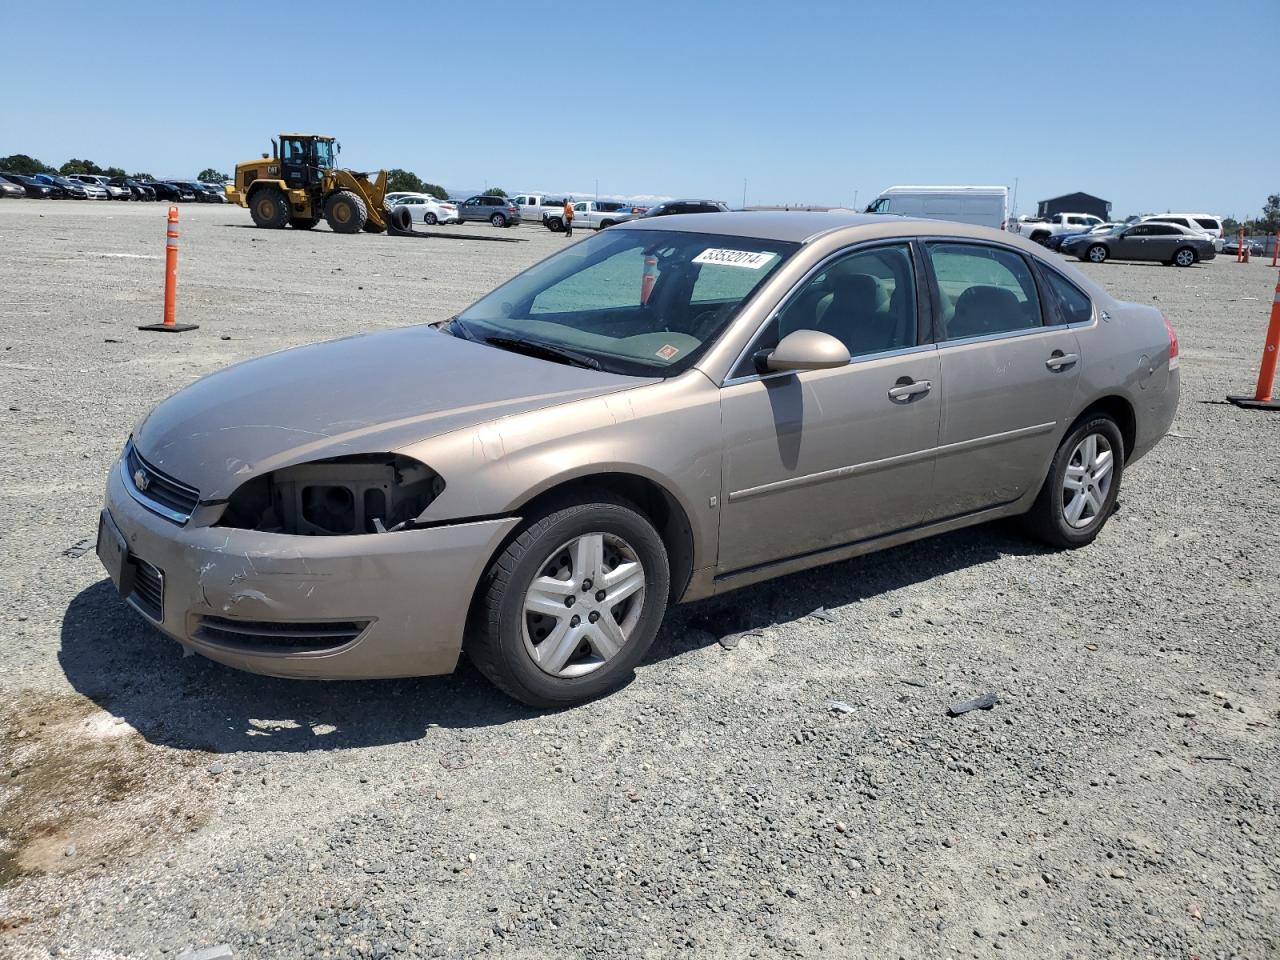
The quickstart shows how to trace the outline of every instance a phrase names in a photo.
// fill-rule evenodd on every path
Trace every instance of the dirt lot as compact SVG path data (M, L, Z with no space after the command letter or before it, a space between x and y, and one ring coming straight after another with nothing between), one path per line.
M0 957L178 957L187 945L229 944L236 957L667 957L691 948L702 957L1276 957L1280 948L1280 615L1280 415L1244 412L1219 401L1253 384L1276 273L1222 259L1190 270L1110 264L1088 269L1119 297L1162 304L1181 333L1183 402L1173 434L1126 476L1121 509L1094 547L1069 554L1042 551L1004 527L980 528L771 583L719 604L678 609L631 686L589 707L542 715L513 705L465 666L453 677L377 683L312 684L258 678L182 655L115 597L91 550L104 478L132 424L149 406L202 374L239 359L309 341L448 316L494 284L568 241L537 228L445 227L452 235L520 237L528 243L492 243L257 231L238 207L184 206L179 318L202 326L180 337L137 332L160 317L164 205L0 201L0 380L5 410L0 477L4 669L0 676ZM947 719L946 704L993 691L996 709Z

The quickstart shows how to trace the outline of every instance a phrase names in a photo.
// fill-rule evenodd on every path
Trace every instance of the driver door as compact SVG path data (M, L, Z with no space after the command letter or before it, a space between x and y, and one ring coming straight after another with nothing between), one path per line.
M294 189L300 189L307 185L308 180L307 169L307 159L303 141L292 138L283 138L280 145L282 177L289 188Z
M883 535L919 524L932 509L935 460L942 402L938 350L919 332L928 330L927 297L921 296L912 246L901 242L859 248L835 257L796 287L758 337L721 391L724 446L720 539L717 570L721 575ZM834 369L791 372L757 372L751 355L797 329L818 329L838 338L850 349L851 363Z

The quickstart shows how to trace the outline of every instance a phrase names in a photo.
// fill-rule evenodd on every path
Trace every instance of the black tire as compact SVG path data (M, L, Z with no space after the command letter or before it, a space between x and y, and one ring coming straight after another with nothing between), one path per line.
M544 225L552 232L562 232L564 229L564 224L561 217L549 217L544 220Z
M1036 232L1031 235L1029 239L1034 242L1043 246L1052 234L1045 232Z
M669 589L669 570L665 546L651 523L632 503L602 491L591 495L590 502L556 504L528 520L520 532L492 562L478 589L464 648L469 658L493 684L516 700L536 708L558 708L586 702L624 684L650 647L665 615ZM631 547L646 573L643 602L629 639L617 653L590 672L570 678L555 676L540 669L526 646L524 598L533 580L556 556L563 545L592 532L621 538Z
M438 217L433 212L427 211L424 215L423 222L428 225L435 226L438 222Z
M329 196L324 206L324 218L332 231L339 233L353 234L363 229L368 220L367 208L363 200L354 192L347 190L338 190Z
M306 217L290 217L289 222L290 226L295 229L304 230L309 230L316 226L321 218L315 215Z
M407 232L412 231L412 218L410 209L402 206L385 211L385 220L388 228L400 232ZM381 232L380 228L375 228L371 231L369 225L366 223L365 231L374 232Z
M502 214L496 213L490 217L490 221L493 226L497 228L505 228L508 222L506 217Z
M1097 537L1114 509L1119 492L1127 453L1120 429L1112 418L1103 414L1096 414L1080 420L1060 444L1043 485L1031 509L1023 518L1024 527L1029 534L1051 546L1063 549L1074 549L1088 545ZM1064 499L1066 475L1077 449L1092 433L1104 438L1111 451L1111 477L1100 508L1084 526L1074 526L1066 520Z
M603 230L615 225L615 221L611 220L605 220L601 222L599 229Z
M1172 262L1175 266L1184 267L1189 267L1195 265L1198 261L1198 257L1194 249L1190 247L1181 247L1175 253Z
M1104 263L1109 257L1109 250L1104 244L1093 244L1086 249L1080 259L1088 261L1097 264Z
M271 229L282 229L290 220L290 207L286 196L280 188L273 186L266 186L254 191L248 200L251 216L256 226Z

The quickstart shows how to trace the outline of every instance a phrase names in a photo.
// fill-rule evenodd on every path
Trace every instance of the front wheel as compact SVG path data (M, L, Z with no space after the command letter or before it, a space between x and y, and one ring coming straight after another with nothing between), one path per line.
M504 228L507 224L507 220L505 216L496 213L491 216L490 221L493 226L497 228Z
M1087 545L1096 538L1113 510L1118 496L1125 459L1124 441L1118 426L1109 416L1095 415L1082 422L1064 438L1058 449L1043 486L1032 508L1024 519L1030 534L1052 546L1071 549Z
M1086 256L1089 261L1096 264L1104 263L1108 259L1109 253L1108 249L1104 246L1100 244L1094 244L1087 249Z
M424 215L424 224L435 226L438 222L438 217L433 213L428 211Z
M544 222L545 226L552 232L560 232L564 230L564 223L561 217L547 217Z
M330 228L335 232L351 234L359 232L365 225L368 218L367 209L362 199L350 190L338 190L331 195L326 202L324 210L324 217Z
M562 707L585 702L624 683L653 642L666 610L670 576L664 544L651 522L630 503L601 492L596 500L555 508L536 518L497 556L483 579L465 645L469 658L497 686L518 701L539 708Z
M1197 261L1195 250L1185 247L1178 250L1175 254L1172 262L1179 267L1189 267L1194 265Z

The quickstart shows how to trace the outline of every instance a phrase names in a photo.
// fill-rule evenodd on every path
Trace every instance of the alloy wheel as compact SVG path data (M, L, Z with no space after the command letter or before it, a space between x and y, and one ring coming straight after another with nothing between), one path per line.
M1069 526L1079 529L1089 526L1100 518L1111 486L1114 463L1114 452L1108 439L1099 433L1090 433L1083 438L1072 453L1064 475L1062 494L1063 516Z
M524 646L531 659L543 672L559 678L579 677L593 672L618 655L633 635L644 607L646 574L635 550L620 536L596 532L582 535L553 551L525 593L522 622Z

